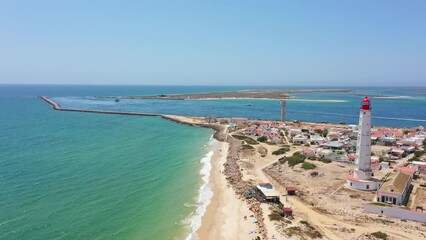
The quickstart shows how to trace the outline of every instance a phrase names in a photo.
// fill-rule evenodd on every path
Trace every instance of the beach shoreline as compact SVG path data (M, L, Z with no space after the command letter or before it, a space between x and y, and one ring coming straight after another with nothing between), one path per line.
M250 232L254 232L257 228L255 224L253 224L253 218L248 217L251 215L248 205L243 201L238 199L230 185L227 183L224 173L223 175L224 167L228 154L229 143L216 141L213 155L211 159L212 167L210 177L210 183L213 196L202 218L201 226L198 230L196 235L198 235L192 239L247 239Z

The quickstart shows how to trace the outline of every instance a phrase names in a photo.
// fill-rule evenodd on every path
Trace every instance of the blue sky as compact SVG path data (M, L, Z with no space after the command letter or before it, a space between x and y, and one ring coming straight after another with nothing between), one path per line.
M236 85L255 85L310 86L335 85L414 86L426 86L426 1L272 1L226 1L222 0L208 1L106 1L4 1L0 0L0 83L135 84Z

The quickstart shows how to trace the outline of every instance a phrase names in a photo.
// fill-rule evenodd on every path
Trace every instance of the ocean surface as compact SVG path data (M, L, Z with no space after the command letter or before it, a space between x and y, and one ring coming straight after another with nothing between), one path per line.
M159 100L121 100L118 104L112 99L95 99L100 95L148 95L253 89L253 87L133 86L14 85L0 85L0 239L185 239L191 231L199 225L203 209L208 202L208 181L211 137L212 130L179 125L156 117L140 117L53 111L50 106L35 97L39 95L47 95L64 107L131 111L169 114L232 117L246 117L262 119L280 119L279 101L269 100L219 100L187 101ZM357 123L359 105L364 95L384 95L391 98L372 98L373 124L383 126L412 127L426 124L426 88L365 88L346 93L308 93L292 94L295 99L287 102L287 118L315 122L326 121L332 123Z
M139 117L59 112L53 110L47 105L35 97L42 92L26 87L16 89L0 86L0 239L173 239L184 239L189 233L191 224L197 224L199 217L195 216L199 202L199 189L203 182L200 173L209 163L208 159L211 155L208 145L212 134L211 130L180 125L155 117ZM79 95L79 91L70 92L56 89L49 94L63 95Z

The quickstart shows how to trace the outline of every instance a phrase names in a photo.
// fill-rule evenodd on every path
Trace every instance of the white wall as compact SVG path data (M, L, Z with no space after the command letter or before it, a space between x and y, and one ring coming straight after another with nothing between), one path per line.
M384 207L370 204L366 204L365 206L364 204L364 211L371 213L379 214L387 216L392 217L403 219L416 221L421 222L425 222L426 224L426 212L417 212L409 210L407 210L395 207Z

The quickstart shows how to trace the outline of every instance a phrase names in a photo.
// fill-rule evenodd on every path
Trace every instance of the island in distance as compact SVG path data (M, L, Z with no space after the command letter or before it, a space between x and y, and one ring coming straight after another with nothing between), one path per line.
M163 94L159 95L137 96L96 96L96 98L112 98L135 99L156 99L179 100L196 100L219 99L285 99L290 98L289 93L297 93L320 92L350 92L354 90L348 89L299 89L279 90L273 89L275 90L245 90L237 91L215 92L204 93L184 94L173 94L167 95Z

